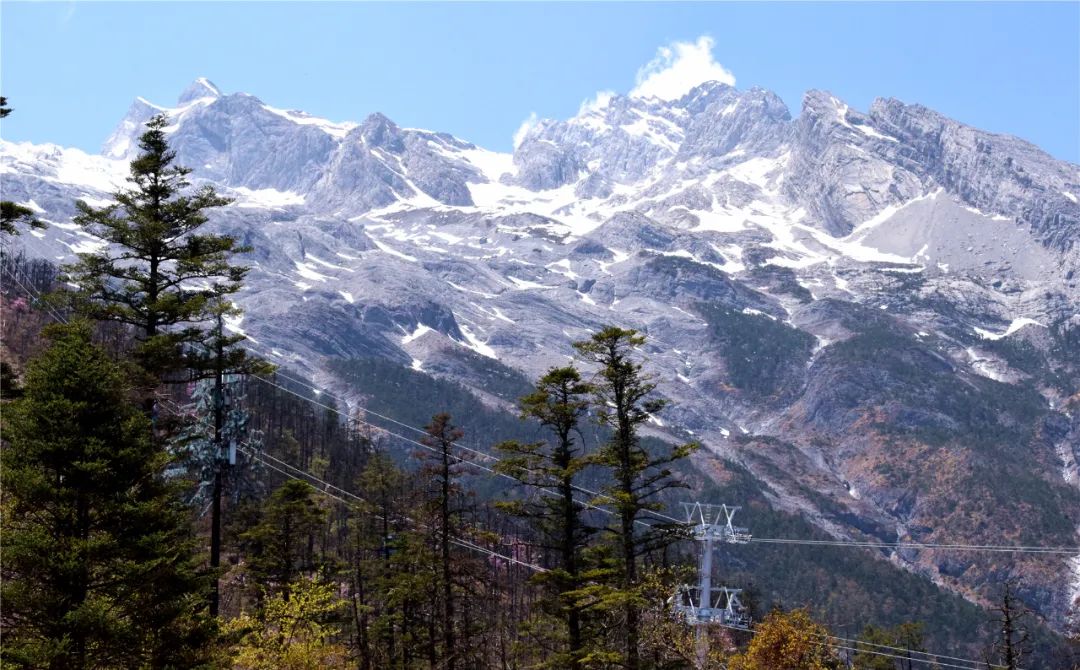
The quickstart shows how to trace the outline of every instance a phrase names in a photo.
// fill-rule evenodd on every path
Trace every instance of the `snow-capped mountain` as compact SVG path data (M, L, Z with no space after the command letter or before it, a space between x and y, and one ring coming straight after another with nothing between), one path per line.
M272 361L301 370L342 395L351 393L327 368L328 359L378 356L435 375L453 376L493 404L510 405L485 387L482 371L497 363L534 376L574 355L571 344L607 322L637 328L648 335L648 367L674 405L653 427L659 436L701 439L708 452L739 462L765 484L776 506L800 511L838 537L1076 545L1080 508L1080 166L1055 159L1023 140L979 131L919 106L883 98L862 114L826 92L809 91L797 117L770 91L704 82L677 100L602 94L569 120L540 120L520 133L513 154L494 153L447 134L400 127L381 114L341 123L271 106L248 94L227 94L199 78L169 108L138 98L96 156L58 146L2 143L3 196L33 208L51 227L22 237L28 252L61 262L100 244L70 223L76 198L103 205L123 182L143 124L155 114L168 114L170 142L196 182L212 183L236 202L216 213L212 224L251 245L249 285L238 299L246 315L231 325ZM1057 626L1080 589L1065 560L1019 559L1004 568L987 559L922 551L890 558L976 600L1005 573L1027 576L1030 600Z

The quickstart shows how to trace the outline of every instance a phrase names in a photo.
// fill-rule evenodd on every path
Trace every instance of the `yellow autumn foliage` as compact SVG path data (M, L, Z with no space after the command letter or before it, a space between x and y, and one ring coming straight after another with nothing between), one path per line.
M729 670L833 670L840 667L840 663L827 642L828 629L813 620L806 610L798 609L790 612L771 612L755 629L755 633L746 651L733 657L729 664Z
M270 597L257 617L246 613L226 623L224 635L239 635L239 641L232 649L230 665L235 670L316 670L346 668L348 657L345 647L333 641L337 626L325 622L345 604L336 594L334 585L317 579L301 578L292 584L288 600L280 593Z

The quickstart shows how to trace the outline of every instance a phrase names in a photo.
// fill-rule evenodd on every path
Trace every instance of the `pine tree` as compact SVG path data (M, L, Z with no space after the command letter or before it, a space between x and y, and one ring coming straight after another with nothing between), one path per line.
M921 623L907 622L892 628L882 628L868 625L860 637L860 641L855 644L857 651L852 660L854 668L858 670L914 670L915 666L922 654L913 659L912 652L926 652L923 643L923 627ZM880 655L880 645L896 648L893 653L904 658L894 659Z
M209 325L221 310L234 311L226 297L238 291L248 268L230 265L232 255L246 251L232 236L197 233L207 222L206 210L230 203L208 185L187 196L189 168L174 165L176 153L168 148L166 135L167 117L162 114L151 119L139 140L140 155L131 162L129 179L134 188L114 193L116 204L96 209L79 200L75 223L110 245L95 253L81 254L78 262L66 268L67 280L80 288L69 296L75 308L90 318L126 324L134 328L139 342L136 357L147 373L160 380L186 367L209 370L215 353L204 348ZM244 357L242 350L233 350L228 370L236 369Z
M441 413L434 416L430 424L424 428L427 433L420 441L433 449L432 456L424 456L428 463L422 472L432 475L437 488L433 502L437 519L437 539L439 555L443 636L443 661L447 670L454 670L458 665L456 602L456 594L452 561L452 541L459 533L461 510L457 502L460 491L457 481L460 459L453 451L455 443L463 437L463 432L453 424L449 414Z
M33 211L26 207L11 201L0 201L0 233L11 235L19 235L20 231L16 225L22 223L32 228L45 228L45 224L39 220L35 218Z
M635 331L610 326L574 346L585 359L599 366L598 377L594 384L598 421L612 431L611 439L601 447L592 461L612 471L614 482L604 489L608 497L598 502L613 502L617 517L617 525L611 529L616 540L616 570L613 589L602 595L609 609L622 611L623 665L629 670L640 668L640 620L643 603L639 594L638 561L643 555L663 547L679 538L672 527L651 522L644 530L637 528L642 512L661 509L658 495L666 489L682 485L672 476L669 465L691 454L697 445L688 444L651 453L640 444L638 428L667 404L663 399L650 398L655 386L632 356L633 351L644 344L645 339Z
M289 480L273 492L266 503L260 522L242 537L253 547L249 570L259 588L270 594L280 593L288 601L292 581L305 574L313 574L317 567L314 549L315 539L326 521L326 512L314 498L315 490L309 483L297 480Z
M163 475L169 456L150 442L147 418L129 401L130 388L120 368L98 347L92 344L89 324L77 322L69 326L51 326L47 333L52 345L28 367L24 396L5 407L5 439L9 442L2 452L3 526L3 661L25 667L74 669L108 667L193 667L205 658L212 632L211 624L199 614L209 585L208 576L198 569L187 512Z
M432 547L421 534L410 532L404 521L408 517L407 502L411 497L405 474L395 466L387 454L378 451L371 454L365 468L359 475L357 490L363 491L366 501L355 506L356 515L349 520L349 546L346 551L350 566L350 590L355 638L360 670L406 667L405 659L416 641L408 627L411 621L403 614L417 603L427 601L435 585L436 562Z
M584 508L576 481L588 463L578 443L580 421L587 414L592 387L584 382L574 366L550 369L537 383L536 391L522 398L520 402L522 418L536 419L553 433L554 441L523 444L514 440L502 443L495 447L506 454L496 469L514 478L538 494L537 499L504 503L502 507L513 514L529 520L538 531L544 548L556 554L555 568L534 578L551 593L545 604L550 612L562 619L565 630L564 650L549 657L545 663L551 667L580 667L585 647L583 624L584 607L578 602L577 590L584 584L583 552L595 530L583 518Z
M21 233L15 224L22 223L33 228L45 228L45 224L35 218L32 210L14 202L5 200L0 202L0 233L11 235L17 235ZM7 98L0 96L0 118L6 118L13 110L7 106Z

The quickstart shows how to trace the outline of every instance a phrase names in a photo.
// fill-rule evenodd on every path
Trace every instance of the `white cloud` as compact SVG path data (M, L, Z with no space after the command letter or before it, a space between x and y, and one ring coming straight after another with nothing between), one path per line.
M530 130L538 124L538 118L535 112L531 112L528 118L525 119L514 134L513 137L513 146L515 150L517 149L526 137Z
M734 75L713 59L712 51L715 42L710 36L701 36L694 42L675 42L668 46L658 49L656 57L638 71L635 86L630 95L634 97L654 97L666 100L676 100L684 95L697 85L709 81L718 81L732 86L736 83Z
M615 93L609 90L599 91L592 99L585 100L581 104L578 111L578 117L589 113L602 111L608 106Z

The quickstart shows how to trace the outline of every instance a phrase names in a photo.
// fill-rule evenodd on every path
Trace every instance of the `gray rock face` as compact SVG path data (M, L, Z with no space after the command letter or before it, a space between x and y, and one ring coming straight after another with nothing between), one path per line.
M142 124L157 112L170 115L170 142L197 183L212 183L237 202L213 215L210 225L253 246L247 288L237 298L246 316L232 327L250 334L254 348L275 363L300 369L333 388L326 363L329 358L377 356L433 374L457 374L465 357L495 358L532 378L575 355L571 342L608 323L636 328L648 336L647 368L676 410L650 429L673 440L692 430L710 452L739 462L775 492L775 505L804 514L836 537L931 540L939 521L955 533L940 540L980 543L1015 536L1040 519L1064 518L1063 526L1044 529L1046 543L1075 545L1080 501L1075 449L1080 337L1080 167L1051 158L1024 141L977 131L922 107L883 99L861 114L825 92L810 91L795 120L772 92L708 83L674 102L619 96L598 99L567 121L542 120L527 132L512 156L490 152L447 134L401 128L379 113L353 125L274 108L247 94L225 95L200 79L169 109L137 99L98 157L58 147L0 144L4 196L34 208L51 227L19 237L27 253L60 262L99 246L70 222L77 197L102 206L123 181ZM1072 597L1065 566L1033 568L1022 560L1001 568L917 551L896 560L967 595L1006 575L1022 576L1043 590L1037 607L1058 626ZM953 516L959 494L974 506L995 499L972 473L988 462L1051 493L1023 504L1048 506L1022 519L979 507L965 512L986 522L980 530Z
M514 163L519 166L519 183L533 190L549 189L578 181L584 172L612 182L623 183L641 179L657 164L673 156L684 134L685 113L676 107L669 107L624 96L613 96L602 106L586 110L570 121L542 121L530 131L514 152Z
M920 105L906 105L894 99L878 99L871 106L870 117L912 150L912 158L924 173L968 205L986 212L1003 215L1029 225L1040 241L1061 251L1068 251L1076 245L1080 228L1080 208L1075 191L1080 189L1080 171L1076 166L1055 160L1033 145L1013 137L991 134L960 124Z
M877 130L866 116L851 113L847 106L830 94L812 90L805 95L802 112L795 123L791 161L784 187L790 196L807 207L831 235L841 236L850 233L855 227L886 207L904 202L924 193L932 185L929 181L892 160L897 150L890 145L899 143L893 137Z
M790 130L790 113L781 99L771 92L757 88L741 93L727 86L722 94L713 97L708 104L692 115L686 130L685 138L679 150L679 157L686 159L697 157L711 158L727 156L732 151L740 150L749 155L773 155L787 143ZM696 108L702 101L695 97L693 104Z
M387 161L397 158L391 153L379 153L378 144L374 149L366 143L365 130L373 130L362 126L350 131L335 149L325 169L311 190L313 201L320 203L319 208L334 211L364 211L387 206L399 200L415 196L416 192L408 183L399 170L395 170L387 165ZM377 126L372 134L377 141L386 142ZM391 141L390 148L396 144Z
M525 140L515 153L514 163L518 170L518 182L527 189L536 191L553 189L577 181L585 166L574 152L561 147L547 139L530 139Z

